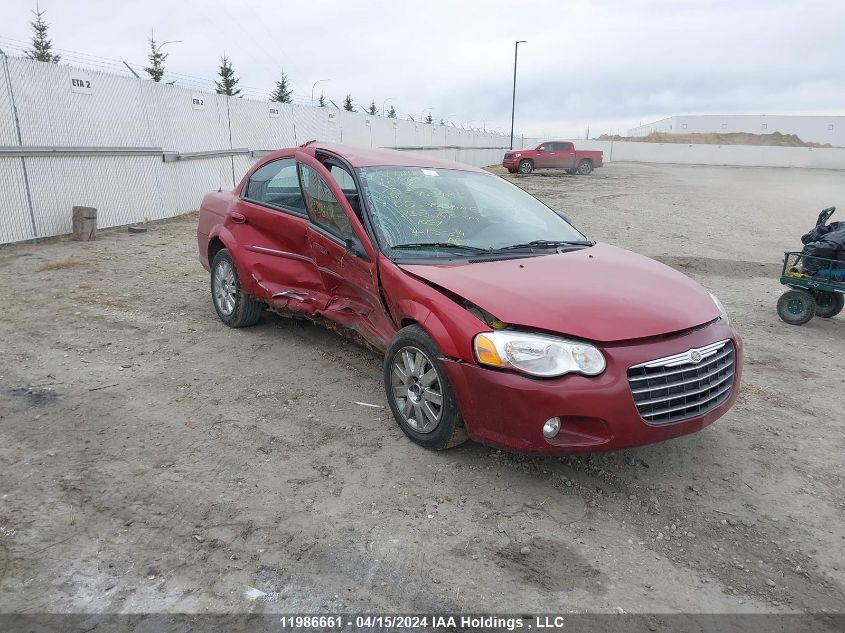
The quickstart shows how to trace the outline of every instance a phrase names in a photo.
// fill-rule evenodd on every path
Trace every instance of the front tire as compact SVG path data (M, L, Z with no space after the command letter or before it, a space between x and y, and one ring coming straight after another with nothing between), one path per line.
M835 293L822 291L815 292L815 316L826 318L831 318L840 313L845 305L845 295L839 293Z
M593 167L592 163L588 160L582 160L579 164L577 169L577 173L581 175L589 175L593 172Z
M404 433L414 442L426 448L440 450L463 443L467 438L454 392L439 359L441 354L435 343L419 325L411 325L399 331L386 351L384 363L384 383L388 402L395 419Z
M237 270L233 260L228 250L223 247L214 257L211 268L211 290L214 307L220 319L227 325L234 328L247 327L253 325L259 321L263 309L263 305L245 292L240 282Z
M806 290L792 289L783 293L779 299L777 305L777 310L778 314L783 321L792 325L802 325L810 321L814 317L816 307L815 300L812 294Z
M519 173L524 174L531 174L534 170L534 165L532 161L527 159L523 159L519 164L518 169Z

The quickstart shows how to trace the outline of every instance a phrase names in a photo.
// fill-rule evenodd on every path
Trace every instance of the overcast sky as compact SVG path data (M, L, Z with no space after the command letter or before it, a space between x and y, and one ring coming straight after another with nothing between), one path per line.
M431 110L434 117L509 131L514 39L528 40L519 49L516 128L528 135L582 136L588 125L592 136L673 115L689 113L845 114L845 2L838 0L719 0L457 1L208 0L41 0L55 48L142 64L148 51L146 40L153 27L158 41L183 40L167 47L166 71L214 80L221 54L227 52L248 95L268 95L282 67L287 72L299 100L308 100L314 80L332 79L316 87L339 104L348 92L358 106L392 97L396 110L417 117ZM0 9L0 47L15 55L16 40L28 40L34 0L4 0ZM186 85L197 80L176 76L177 83Z

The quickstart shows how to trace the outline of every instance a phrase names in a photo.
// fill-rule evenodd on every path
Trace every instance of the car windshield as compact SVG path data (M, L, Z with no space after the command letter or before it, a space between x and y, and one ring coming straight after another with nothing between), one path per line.
M513 257L520 246L530 249L555 247L562 243L585 243L585 237L551 209L518 187L492 174L457 170L391 166L359 169L363 191L379 242L389 255L410 255L416 257L469 257L491 250L512 248L507 251Z

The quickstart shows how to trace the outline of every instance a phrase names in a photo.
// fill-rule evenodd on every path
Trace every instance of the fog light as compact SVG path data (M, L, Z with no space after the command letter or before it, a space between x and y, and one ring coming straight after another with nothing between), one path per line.
M543 435L547 438L552 438L556 436L560 430L561 422L559 417L554 417L545 422L543 426Z

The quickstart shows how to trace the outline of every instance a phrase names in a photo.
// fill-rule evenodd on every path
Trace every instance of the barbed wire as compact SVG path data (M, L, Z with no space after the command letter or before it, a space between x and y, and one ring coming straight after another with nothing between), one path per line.
M61 56L62 61L72 65L125 76L146 77L145 64L107 57L70 49L54 47L53 51ZM216 81L209 78L166 70L163 83L173 82L179 86L205 92L216 93ZM0 49L23 58L31 46L30 42L4 36L0 36ZM272 90L251 86L239 86L240 96L251 99L269 101ZM458 130L506 135L496 128L479 128L464 124L457 124L450 121L444 121L443 125ZM294 92L292 96L292 103L300 105L316 105L311 99L310 95ZM396 111L396 117L420 124L428 124L417 114ZM377 112L373 115L364 107L359 105L355 112L368 115L387 118L385 114ZM434 120L432 125L440 126L440 119L432 114ZM343 110L329 99L325 98L338 110Z

